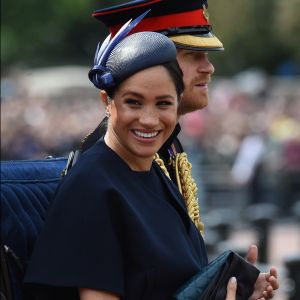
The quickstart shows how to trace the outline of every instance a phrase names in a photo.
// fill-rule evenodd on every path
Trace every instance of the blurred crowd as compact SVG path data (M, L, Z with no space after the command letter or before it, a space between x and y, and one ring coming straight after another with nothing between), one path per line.
M229 78L214 78L210 88L210 101L208 107L200 111L188 114L180 118L182 129L180 137L193 165L193 172L200 188L200 195L207 203L214 204L209 198L211 188L218 186L219 191L223 185L227 189L242 190L244 198L248 203L273 202L281 205L282 213L288 214L292 204L300 199L299 188L300 182L300 95L299 78L279 77L269 77L256 70L251 70ZM1 82L1 160L26 159L38 159L50 156L67 156L70 151L78 147L85 136L95 128L104 115L97 91L86 79L87 69L61 68L48 71L39 71L17 76L12 79L6 79ZM223 190L222 199L226 205L225 199ZM241 193L237 200L241 203ZM231 192L228 197L234 197Z
M37 159L44 158L48 156L66 156L73 149L79 146L80 142L96 124L100 117L101 112L99 103L90 99L82 98L69 99L63 95L61 98L56 100L43 98L33 98L13 99L2 103L2 124L1 133L2 137L1 150L1 159L7 160L16 159Z
M300 199L300 91L297 80L264 77L259 73L255 75L248 73L229 79L220 79L216 81L211 90L210 101L208 108L185 116L181 119L182 127L181 139L192 160L194 170L194 174L198 181L204 181L207 187L211 176L212 180L219 179L217 183L247 188L247 201L251 203L270 202L280 203L283 213L289 214L290 205ZM210 176L213 170L217 171Z
M52 68L48 70L39 70L16 75L11 79L7 78L1 82L1 136L2 140L1 147L1 160L28 159L39 159L51 156L55 157L60 156L67 156L70 151L79 146L82 139L94 128L104 115L102 106L96 89L90 85L87 76L87 68Z

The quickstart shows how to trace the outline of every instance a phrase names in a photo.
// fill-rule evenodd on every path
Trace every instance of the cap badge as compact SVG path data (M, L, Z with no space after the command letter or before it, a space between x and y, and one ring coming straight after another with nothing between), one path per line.
M203 9L203 15L207 22L208 20L209 22L209 14L207 9L205 5L205 4L202 5Z

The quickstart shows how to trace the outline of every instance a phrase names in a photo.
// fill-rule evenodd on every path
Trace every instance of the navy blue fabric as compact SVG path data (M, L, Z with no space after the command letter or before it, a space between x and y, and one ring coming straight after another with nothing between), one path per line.
M64 178L47 214L47 219L36 245L24 280L38 299L56 300L79 299L76 294L77 286L101 290L107 290L120 295L121 299L138 300L168 300L176 289L208 263L203 239L188 216L183 198L174 184L163 174L158 165L154 163L150 171L142 172L133 172L120 157L101 140L84 153Z
M25 269L29 258L32 252L33 246L39 232L44 222L48 205L61 179L61 173L67 162L67 158L53 158L41 160L9 161L1 161L1 238L4 244L8 246L17 256L20 260ZM10 260L9 263L12 274L12 282L14 295L14 299L24 299L21 290L21 284L23 275L17 267L14 261Z
M177 53L174 43L168 37L156 32L139 32L126 37L124 37L124 32L118 35L118 40L113 39L106 47L104 52L97 48L95 56L95 64L89 73L89 80L99 89L106 89L111 88L119 84L124 80L137 72L147 68L166 63L175 62Z
M163 35L156 32L138 32L127 37L118 43L112 51L106 63L106 67L110 72L115 80L116 83L119 83L138 71L157 65L173 61L175 61L177 52L174 44L170 39Z

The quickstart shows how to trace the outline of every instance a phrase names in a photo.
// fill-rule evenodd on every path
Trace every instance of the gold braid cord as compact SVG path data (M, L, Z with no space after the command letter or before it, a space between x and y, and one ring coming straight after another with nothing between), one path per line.
M204 230L204 225L200 218L200 213L197 194L197 187L195 182L191 175L191 171L192 167L191 163L187 160L187 154L183 152L184 153L177 153L173 166L175 168L177 184L180 192L183 196L187 209L189 215L192 220L199 231L203 234ZM165 166L164 161L160 158L158 154L155 154L154 159L163 171L168 178L171 179L167 169Z
M164 161L160 158L158 153L157 153L154 155L154 159L155 161L160 167L166 176L171 180L169 173L166 167L165 166Z
M187 154L184 152L176 154L175 163L176 178L179 189L182 194L185 201L189 216L192 220L199 231L203 234L204 232L204 225L201 219L200 215L200 211L197 194L198 189L194 180L191 173L192 168L192 164L188 161Z

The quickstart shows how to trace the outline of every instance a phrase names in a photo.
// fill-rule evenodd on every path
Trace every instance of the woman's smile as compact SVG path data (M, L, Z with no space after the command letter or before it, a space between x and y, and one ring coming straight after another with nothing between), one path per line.
M146 130L148 131L142 130L132 130L132 131L138 140L145 142L151 142L155 140L155 139L158 135L160 131L156 130L157 131L152 131Z

